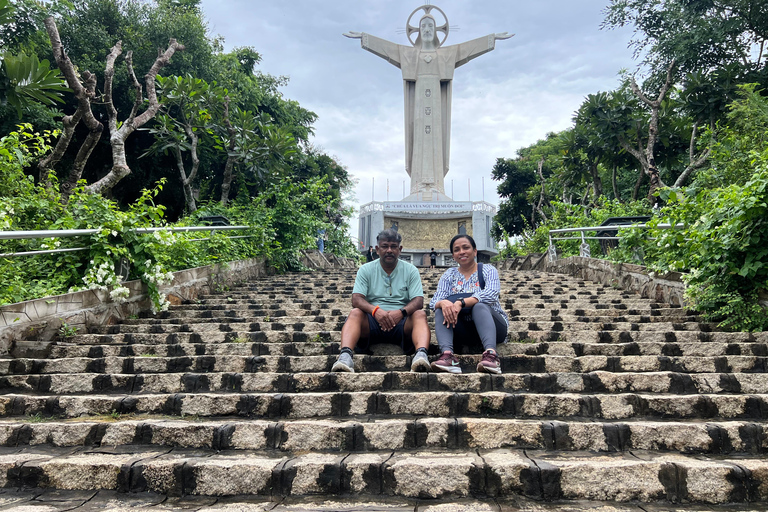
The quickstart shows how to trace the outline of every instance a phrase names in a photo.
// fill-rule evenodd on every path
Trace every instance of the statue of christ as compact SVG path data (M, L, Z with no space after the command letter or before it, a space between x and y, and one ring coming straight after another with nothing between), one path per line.
M502 33L492 34L456 45L442 46L448 35L449 28L447 18L440 8L430 5L424 5L413 11L406 24L406 31L412 46L401 45L362 32L350 32L343 34L347 37L360 39L363 48L401 69L404 83L405 129L405 154L406 170L411 178L410 195L405 200L446 200L444 185L444 178L449 169L451 112L451 88L455 68L494 49L496 40L509 39L514 34ZM411 20L418 11L424 11L417 28L411 25ZM439 11L445 22L438 26L432 10ZM412 33L418 33L416 40L411 40ZM442 41L438 36L438 31L444 34Z

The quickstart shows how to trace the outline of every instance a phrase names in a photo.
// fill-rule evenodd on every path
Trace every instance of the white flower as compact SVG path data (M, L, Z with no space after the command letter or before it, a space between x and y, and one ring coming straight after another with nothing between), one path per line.
M130 291L127 287L122 286L118 286L111 291L110 294L111 299L115 302L121 303L126 301L129 297Z

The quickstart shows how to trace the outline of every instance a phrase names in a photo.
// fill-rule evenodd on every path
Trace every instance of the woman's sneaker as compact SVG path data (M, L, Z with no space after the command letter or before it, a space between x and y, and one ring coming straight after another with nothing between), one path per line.
M451 352L443 352L443 354L435 361L430 365L433 371L453 373L458 374L462 373L458 358Z
M500 360L498 356L495 351L490 349L485 351L482 355L482 359L477 366L477 372L491 373L496 374L501 374L502 372L500 366Z

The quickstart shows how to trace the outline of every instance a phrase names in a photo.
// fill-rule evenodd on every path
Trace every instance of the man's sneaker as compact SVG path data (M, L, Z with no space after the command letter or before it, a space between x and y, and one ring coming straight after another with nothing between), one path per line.
M334 372L345 372L354 373L354 365L352 355L347 352L342 352L338 357L336 362L333 365L331 371Z
M411 372L429 372L431 368L427 355L424 351L417 351L413 357L411 367Z
M459 374L462 372L458 358L451 352L446 351L435 361L431 364L431 368L435 371Z
M498 356L494 351L489 349L484 352L481 361L477 364L477 372L491 373L496 374L501 374L500 361Z

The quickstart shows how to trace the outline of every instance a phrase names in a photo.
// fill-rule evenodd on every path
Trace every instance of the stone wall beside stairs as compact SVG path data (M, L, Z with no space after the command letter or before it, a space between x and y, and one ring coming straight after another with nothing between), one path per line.
M637 293L642 297L676 306L685 306L685 285L681 279L683 274L676 272L670 272L663 275L657 275L650 271L645 266L625 263L617 263L600 259L573 256L550 262L545 258L542 270L549 272L561 273L628 291Z
M685 285L682 279L683 273L671 272L661 275L651 272L644 266L626 263L617 263L601 259L574 256L560 259L554 262L549 262L547 254L535 253L499 261L496 265L499 270L534 270L565 274L612 286L616 288L637 293L642 297L682 307L687 305L684 297ZM768 293L759 291L759 304L768 309Z
M56 296L51 296L8 305L0 307L0 356L12 355L16 356L36 354L43 357L49 346L49 342L57 337L60 328L64 323L80 332L87 332L89 327L114 324L151 309L145 286L139 279L123 283L130 291L128 300L120 303L112 301L108 290L84 290ZM162 290L172 304L177 305L185 301L195 300L199 295L208 294L274 272L263 259L250 259L183 270L173 273L173 282ZM306 267L317 269L342 268L354 268L357 264L351 260L313 251L303 251L301 261Z

